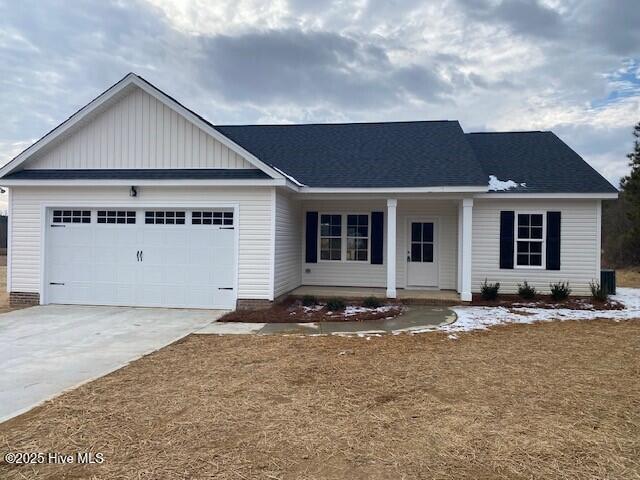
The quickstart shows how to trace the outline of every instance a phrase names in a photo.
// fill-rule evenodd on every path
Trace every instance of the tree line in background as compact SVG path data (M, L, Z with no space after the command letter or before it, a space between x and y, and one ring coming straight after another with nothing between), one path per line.
M640 121L633 129L634 143L633 151L628 155L631 172L621 180L620 193L618 200L603 202L602 229L603 264L612 267L619 267L640 266Z

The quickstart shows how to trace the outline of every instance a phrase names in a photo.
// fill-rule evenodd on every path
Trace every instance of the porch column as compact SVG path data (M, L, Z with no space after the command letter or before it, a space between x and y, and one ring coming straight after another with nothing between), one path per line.
M396 215L397 199L387 199L387 253L386 257L387 269L387 284L386 296L389 298L396 298L396 229L397 217Z
M462 301L471 301L472 297L471 290L472 258L472 226L473 198L466 198L462 200L462 238L461 245L462 249L461 254L461 286L460 297Z

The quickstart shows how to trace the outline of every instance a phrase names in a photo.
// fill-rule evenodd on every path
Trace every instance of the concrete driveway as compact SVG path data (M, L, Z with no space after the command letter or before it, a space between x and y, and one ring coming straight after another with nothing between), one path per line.
M115 307L50 305L29 308L0 315L0 422L9 419L68 389L111 372L142 356L152 352L189 334L217 319L227 312L220 310L195 310Z

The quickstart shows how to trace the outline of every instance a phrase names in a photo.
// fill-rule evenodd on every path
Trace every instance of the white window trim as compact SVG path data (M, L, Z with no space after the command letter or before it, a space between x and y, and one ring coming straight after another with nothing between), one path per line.
M536 211L523 210L519 211L515 211L514 226L514 269L537 270L546 270L546 237L547 233L546 216L547 211ZM520 239L518 235L518 215L522 214L531 215L542 215L542 239L539 240L535 239ZM538 240L541 244L541 265L519 265L517 259L517 249L518 241L537 242Z
M317 255L318 263L343 263L358 264L362 265L371 263L371 212L353 211L347 212L318 212ZM347 215L366 215L368 219L367 252L367 260L347 260ZM321 219L322 215L336 215L341 217L341 256L340 260L325 260L321 259ZM338 238L336 237L325 237L328 238Z

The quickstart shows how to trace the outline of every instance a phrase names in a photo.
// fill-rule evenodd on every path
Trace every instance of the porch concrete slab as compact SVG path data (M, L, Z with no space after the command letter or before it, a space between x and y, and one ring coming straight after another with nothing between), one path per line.
M148 308L47 305L18 310L0 315L0 372L0 422L30 409L40 403L78 385L107 374L142 356L152 352L187 335L222 316L227 311Z
M301 286L290 292L289 295L295 297L301 297L306 295L310 295L322 298L338 297L348 299L360 299L371 296L378 298L386 298L386 288L364 287L342 287L320 286ZM397 289L397 300L409 303L417 303L447 305L454 305L461 304L460 295L456 292L451 290L405 289Z

